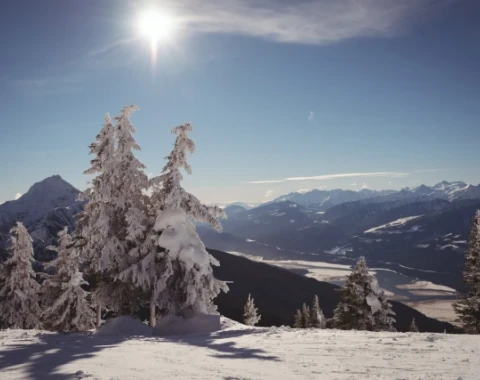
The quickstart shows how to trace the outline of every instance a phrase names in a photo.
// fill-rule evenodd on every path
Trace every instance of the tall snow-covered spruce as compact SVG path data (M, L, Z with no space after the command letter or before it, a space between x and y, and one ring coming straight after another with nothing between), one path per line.
M112 200L120 213L120 218L123 224L122 236L128 241L127 250L137 248L144 237L144 233L146 229L146 219L147 198L142 191L147 188L148 182L148 178L144 171L145 165L135 157L134 152L142 149L136 142L133 135L136 131L130 120L131 114L139 108L133 105L124 107L119 116L115 117L115 123L117 146L115 153L116 171L114 186L115 192Z
M340 301L334 312L334 327L341 329L350 329L376 331L395 331L393 324L395 323L394 314L383 290L379 286L375 277L370 274L364 257L360 257L355 267L340 291Z
M181 185L182 175L181 168L191 175L191 169L187 161L187 153L193 153L195 149L194 142L188 136L188 132L192 131L191 125L187 123L171 130L176 136L173 150L170 154L160 176L154 178L149 182L152 189L149 208L150 223L144 243L138 251L137 262L122 273L122 277L129 280L149 294L150 304L150 324L155 325L157 308L164 314L171 314L188 316L200 313L216 313L216 307L212 300L222 291L229 291L226 283L215 278L211 266L220 264L206 250L195 229L193 221L208 223L217 230L222 230L217 218L225 215L222 209L204 205L194 196L183 189Z
M120 274L131 265L132 255L137 255L137 251L143 240L145 197L142 192L147 183L147 178L143 171L144 166L135 157L132 151L141 149L132 137L135 129L130 122L131 113L136 110L137 106L125 106L115 121L115 127L107 114L104 125L96 139L90 146L90 154L95 155L90 167L84 174L96 174L89 187L82 195L87 201L83 212L79 215L75 232L76 248L79 252L82 260L87 264L86 270L95 286L93 297L97 306L97 326L100 322L100 308L112 309L122 314L128 314L138 307L139 297L131 283L127 283L119 279Z
M458 295L458 299L454 305L455 310L467 332L476 334L480 334L480 210L476 212L473 220L473 224L469 238L468 247L465 257L463 276L462 280L466 288L466 293Z
M42 319L46 328L58 331L84 331L94 328L94 320L95 316L87 300L87 292L82 289L81 285L88 285L79 269L80 262L79 257L73 247L73 242L66 227L58 233L58 246L48 248L58 253L57 258L48 264L48 267L54 267L56 273L53 275L45 275L46 279L42 285L42 305L43 315Z
M257 324L260 320L262 316L258 314L258 309L255 307L254 300L249 293L249 295L247 301L244 307L244 312L243 317L245 325L253 326Z
M41 329L42 325L40 320L41 312L39 304L39 285L35 278L35 273L32 266L34 260L32 240L26 229L22 223L17 222L17 225L11 229L11 247L10 249L11 257L0 265L0 328L29 329Z

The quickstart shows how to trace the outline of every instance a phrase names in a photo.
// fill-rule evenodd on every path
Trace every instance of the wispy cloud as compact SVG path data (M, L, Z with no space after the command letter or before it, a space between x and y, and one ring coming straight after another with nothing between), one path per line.
M308 120L309 122L313 121L315 117L315 113L314 111L310 111L309 113Z
M131 43L136 41L138 39L136 38L123 38L125 39L120 39L109 44L88 52L85 57L88 58L99 56L109 52L121 46L131 44Z
M370 187L364 182L363 181L361 188L362 189L367 189Z
M224 0L220 2L213 0L164 0L161 5L175 15L182 29L187 32L220 33L246 35L279 42L321 45L358 37L389 37L403 33L436 9L452 2L451 0L300 0L289 2L278 0Z
M246 181L246 183L257 184L280 183L288 182L293 181L300 181L323 180L329 180L341 178L369 177L395 177L393 178L405 177L411 174L406 172L362 172L360 173L348 173L334 174L314 176L304 177L292 177L275 180L264 180L250 181Z
M272 196L273 192L273 190L267 190L264 195L265 195L265 198L268 198Z
M81 91L80 81L76 78L62 77L47 77L43 78L25 79L13 81L13 84L21 91L34 95L61 95L77 93Z

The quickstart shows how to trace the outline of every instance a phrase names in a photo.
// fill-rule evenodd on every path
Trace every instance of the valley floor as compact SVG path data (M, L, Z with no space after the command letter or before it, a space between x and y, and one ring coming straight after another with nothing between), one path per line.
M285 328L250 328L227 320L227 326L221 331L215 333L186 335L166 338L152 337L130 337L83 335L65 335L36 331L9 330L0 332L0 380L61 380L74 379L107 380L195 379L227 379L231 380L262 379L375 379L472 380L477 379L480 372L480 337L464 335L396 333L375 333L329 330L304 330Z

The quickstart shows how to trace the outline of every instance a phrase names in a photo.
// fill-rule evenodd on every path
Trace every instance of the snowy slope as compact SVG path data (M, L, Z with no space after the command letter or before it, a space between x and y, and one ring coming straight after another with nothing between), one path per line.
M398 227L403 225L412 220L419 218L424 215L419 215L417 216L413 216L402 218L395 220L383 225L371 228L365 231L364 233L390 233L387 231L382 231L390 227ZM396 232L389 232L392 233L398 233Z
M151 337L136 337L124 338L116 336L59 335L45 332L12 330L0 332L0 379L5 380L46 380L87 379L91 380L212 379L290 379L331 379L344 380L369 379L476 380L480 371L480 346L478 336L437 334L387 333L375 333L329 330L302 330L286 328L249 328L231 322L230 327L216 333L184 335L167 338Z

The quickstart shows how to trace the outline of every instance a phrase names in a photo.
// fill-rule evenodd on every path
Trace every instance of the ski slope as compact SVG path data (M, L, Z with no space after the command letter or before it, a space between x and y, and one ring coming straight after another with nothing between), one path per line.
M264 379L332 379L343 380L369 379L476 380L480 371L480 337L463 335L396 333L375 333L329 330L305 330L285 328L250 328L229 320L221 331L163 338L148 336L131 337L87 335L64 335L38 331L24 331L20 330L0 331L0 380L63 380L86 379L90 380L215 379L243 380Z

